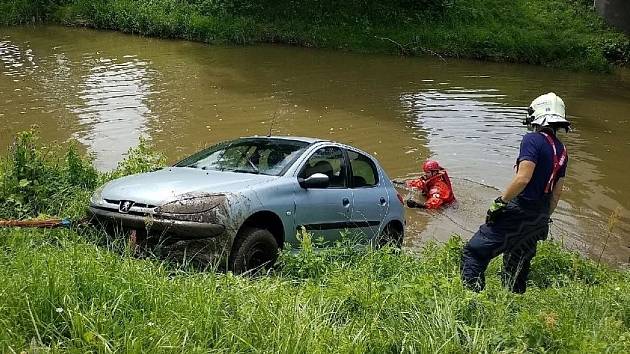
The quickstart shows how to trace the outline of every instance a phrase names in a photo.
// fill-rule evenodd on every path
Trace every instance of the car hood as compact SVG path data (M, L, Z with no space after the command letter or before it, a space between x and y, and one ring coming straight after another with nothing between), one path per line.
M203 170L193 168L173 167L148 173L133 175L114 180L105 185L101 195L103 199L116 200L130 200L135 202L158 206L177 199L180 195L193 192L208 193L226 193L243 191L257 185L277 179L279 177L255 174Z

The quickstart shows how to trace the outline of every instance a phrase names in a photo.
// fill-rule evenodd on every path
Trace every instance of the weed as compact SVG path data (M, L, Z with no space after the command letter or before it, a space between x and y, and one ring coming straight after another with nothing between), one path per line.
M100 174L93 168L91 156L84 157L80 155L76 143L67 143L65 152L40 145L35 129L18 134L6 157L0 159L0 218L25 218L46 217L52 215L80 219L85 216L89 199L96 186L114 178L130 174L150 171L165 166L165 157L150 150L148 142L141 139L138 146L129 150L126 159L120 162L117 168L111 172Z

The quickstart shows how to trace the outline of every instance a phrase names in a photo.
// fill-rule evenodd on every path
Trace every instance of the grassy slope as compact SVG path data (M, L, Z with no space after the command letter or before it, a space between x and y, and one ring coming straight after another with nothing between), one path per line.
M628 352L630 348L630 274L595 264L550 242L543 243L533 263L531 287L524 296L509 293L499 285L498 262L494 262L488 272L488 289L479 295L465 290L458 277L462 243L457 237L442 246L428 246L421 255L387 250L373 251L342 245L315 253L308 237L304 238L303 247L298 253L284 253L276 273L255 278L191 270L155 260L130 257L121 240L108 241L100 231L88 228L70 230L0 229L0 352L46 349L80 352L204 352L211 350L222 352L476 352L495 351ZM20 136L7 158L0 162L0 206L5 217L24 217L53 214L83 217L87 198L94 186L116 176L149 170L163 162L142 143L112 174L95 176L87 160L79 158L73 151L42 149L30 132ZM58 183L49 188L51 179Z
M210 42L248 43L255 42L279 42L311 46L341 48L366 52L402 52L406 54L423 54L436 52L446 56L477 58L505 61L523 62L576 69L607 70L611 62L626 63L630 57L630 46L625 36L607 28L599 17L579 0L457 0L444 2L451 5L442 9L423 12L395 11L350 15L333 6L308 7L305 0L292 1L285 7L262 11L257 11L209 4L231 3L235 1L121 0L42 0L41 3L63 3L60 7L49 5L29 8L27 0L0 0L0 7L7 15L0 17L0 23L15 23L28 22L37 14L45 13L39 17L71 25L81 25L161 37L178 38ZM389 38L401 45L395 45L391 41L378 38Z
M536 284L523 296L510 294L499 287L496 274L498 262L490 269L490 287L482 295L463 290L458 275L459 242L453 241L443 248L429 248L421 258L387 252L360 252L341 247L318 254L305 251L293 256L285 256L285 266L275 275L251 279L211 272L199 273L185 271L149 260L139 260L96 246L72 231L47 231L17 230L0 232L0 283L0 351L47 347L59 350L140 352L157 351L197 352L212 350L224 352L262 351L267 352L479 352L500 350L515 351L611 352L626 353L630 348L630 276L612 271L598 271L595 266L550 244L543 245L534 265Z

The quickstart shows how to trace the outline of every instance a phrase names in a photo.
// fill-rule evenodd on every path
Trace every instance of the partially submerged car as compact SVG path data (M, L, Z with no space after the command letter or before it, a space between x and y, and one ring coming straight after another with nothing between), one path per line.
M285 243L298 244L297 231L303 228L326 241L338 240L344 230L372 242L401 244L404 233L404 210L401 197L377 161L367 153L350 146L320 139L295 137L249 137L221 143L199 152L170 167L153 172L133 175L113 180L97 190L91 199L90 211L98 222L117 225L125 229L144 230L149 237L160 238L160 242L170 247L170 253L225 265L230 269L239 273L273 263Z

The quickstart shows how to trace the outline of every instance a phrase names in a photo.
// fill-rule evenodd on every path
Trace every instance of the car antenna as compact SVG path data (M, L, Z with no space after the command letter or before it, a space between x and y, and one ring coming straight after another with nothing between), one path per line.
M272 118L269 129L267 136L268 137L270 137L272 133L272 130L278 114L277 115L277 111L275 111Z

